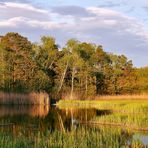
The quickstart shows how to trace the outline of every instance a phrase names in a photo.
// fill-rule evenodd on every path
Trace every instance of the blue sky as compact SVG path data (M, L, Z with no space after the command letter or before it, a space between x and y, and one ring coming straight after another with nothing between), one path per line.
M118 54L124 54L130 59L132 59L134 65L138 67L148 66L148 1L144 0L0 0L0 34L3 35L8 32L18 32L26 37L30 40L34 42L39 42L42 35L47 35L55 37L60 45L64 45L69 38L75 38L81 41L85 41L103 45L104 49L108 52L112 52Z

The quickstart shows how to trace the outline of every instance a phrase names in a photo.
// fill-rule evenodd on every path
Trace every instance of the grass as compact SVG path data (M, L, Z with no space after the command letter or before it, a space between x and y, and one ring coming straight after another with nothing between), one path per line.
M148 116L145 114L140 115L130 114L112 113L114 114L112 114L105 116L96 117L91 121L93 122L105 124L119 125L125 127L127 127L133 129L148 131Z
M49 98L48 94L44 93L34 93L24 94L12 93L8 93L0 92L0 104L3 105L48 105L50 104L49 99Z
M92 108L110 110L114 112L131 113L147 113L148 111L148 100L117 100L88 100L84 101L80 100L62 100L58 102L57 105L60 108L73 108L71 107L78 108Z
M130 100L138 100L136 99L140 100L138 99L143 100L148 100L148 94L136 94L130 95L126 94L128 95L106 95L102 96L104 95L98 96L97 96L93 99L98 100L102 99L111 100L127 100L125 99Z
M115 130L108 128L88 128L82 127L78 130L73 130L69 132L68 131L65 133L57 131L51 132L52 131L47 131L43 133L39 131L33 134L34 133L29 134L25 132L26 131L20 131L15 137L13 134L8 136L7 134L3 133L0 134L0 147L5 148L10 148L14 147L15 148L19 147L24 148L31 148L44 147L57 148L61 147L65 148L69 147L71 148L75 148L77 147L82 148L105 147L117 148L120 147L132 147L137 148L142 147L146 147L146 145L144 145L140 139L136 139L136 141L133 137L133 134L129 132L123 132L122 129L113 129ZM25 134L28 134L28 136L25 136Z

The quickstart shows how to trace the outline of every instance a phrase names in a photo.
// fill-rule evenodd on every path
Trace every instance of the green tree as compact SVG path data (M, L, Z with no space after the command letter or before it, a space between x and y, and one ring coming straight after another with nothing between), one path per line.
M55 43L55 39L51 37L47 36L43 36L41 39L41 44L36 44L33 49L35 52L35 60L38 68L40 72L39 73L40 77L43 76L43 79L42 84L46 83L44 84L47 86L43 88L48 92L53 92L56 84L55 85L56 69L55 71L57 61L59 54L58 49L58 45ZM41 72L41 70L44 73L43 75ZM40 83L40 81L37 82Z
M33 63L31 58L32 56L32 46L31 42L28 41L27 38L23 37L17 33L7 33L1 40L1 44L4 52L3 53L3 61L5 61L5 68L7 69L5 72L5 78L6 76L5 83L5 89L7 89L7 91L23 91L26 87L27 86L26 84L27 80L31 79L33 75L35 63Z

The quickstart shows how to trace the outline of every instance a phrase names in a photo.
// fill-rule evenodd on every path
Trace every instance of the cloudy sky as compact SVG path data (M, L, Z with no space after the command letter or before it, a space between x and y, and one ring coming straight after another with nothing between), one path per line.
M77 39L81 41L86 41L94 43L103 45L104 49L108 52L112 52L118 54L125 54L128 58L133 60L134 65L138 67L144 66L148 66L148 0L0 0L0 35L3 35L8 32L18 32L25 36L30 40L37 43L42 35L47 35L55 37L60 45L64 45L68 39L73 38Z

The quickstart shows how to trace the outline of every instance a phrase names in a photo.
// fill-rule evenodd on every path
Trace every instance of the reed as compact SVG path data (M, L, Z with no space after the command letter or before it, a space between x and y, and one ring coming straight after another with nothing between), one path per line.
M49 97L47 93L32 93L24 94L12 93L8 93L0 92L0 104L3 105L48 105L50 104Z

